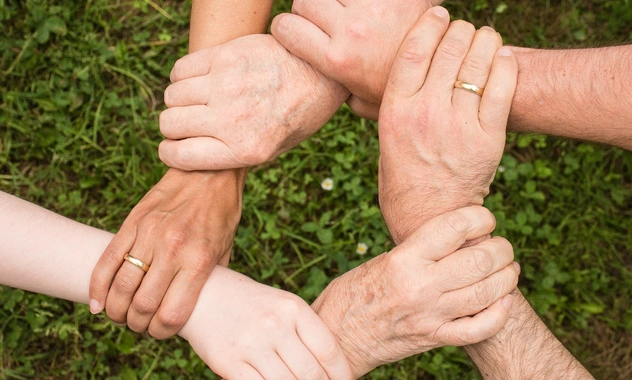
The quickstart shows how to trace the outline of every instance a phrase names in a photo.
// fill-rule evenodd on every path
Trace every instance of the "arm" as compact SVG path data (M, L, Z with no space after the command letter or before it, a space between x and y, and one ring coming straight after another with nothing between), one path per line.
M193 52L221 44L245 35L260 33L265 33L270 16L273 0L193 0L192 5L189 46L189 51Z
M289 293L262 285L242 275L222 267L217 267L203 285L199 299L189 319L178 334L189 341L195 351L218 375L233 379L270 379L281 375L288 378L308 378L309 374L320 376L315 378L349 379L351 375L346 359L331 332L303 300ZM88 303L89 275L100 254L112 238L112 234L73 221L0 191L0 263L0 284L27 290L82 303Z
M155 338L166 338L176 333L186 321L192 311L201 288L216 264L227 265L241 211L241 199L246 173L246 169L218 172L185 172L170 168L163 178L146 195L132 211L115 237L106 248L93 273L90 289L90 307L94 314L105 309L109 317L116 322L125 323L136 332L149 331ZM240 1L232 0L195 0L193 4L191 20L190 51L215 45L244 34L264 32L268 20L272 0L261 1L257 0ZM123 260L126 253L150 265L147 275Z
M380 193L380 202L386 209L403 205L412 210L427 197L438 200L434 205L446 209L451 205L441 201L445 193L455 191L463 196L451 198L457 204L473 195L480 186L460 187L461 180L474 173L494 174L488 170L497 166L504 146L504 131L514 90L517 73L517 63L508 47L490 55L483 46L493 46L494 36L484 28L476 32L470 49L466 49L467 30L462 30L458 37L439 47L431 62L446 68L455 65L448 57L460 56L458 75L446 70L438 78L445 81L444 89L448 91L450 83L460 77L486 89L477 105L478 96L455 88L452 97L453 109L446 109L441 105L446 103L436 82L430 80L431 68L427 78L417 77L410 85L423 83L417 97L408 97L401 87L416 78L406 71L414 72L414 64L407 70L406 57L421 57L429 60L430 56L417 46L423 35L427 40L433 34L422 30L425 21L423 17L403 43L389 80L382 105L379 122L381 158L380 165L381 179L395 181L403 191L398 192L387 183L383 185L388 191ZM495 336L482 342L468 347L467 350L486 378L498 379L571 378L590 378L590 376L543 324L517 289L514 293L515 300L507 325ZM405 240L409 234L408 229L420 224L416 215L400 212L388 224L394 235ZM433 183L433 176L444 188L439 195L424 190L423 181ZM471 119L453 124L448 130L445 126L445 120L458 120L460 114L471 115ZM489 156L467 149L473 143L486 151L497 152ZM451 162L452 171L448 176L440 162ZM443 39L447 42L451 29L453 37L457 25L455 21ZM400 162L416 162L412 167L402 170ZM450 130L450 138L443 141L444 133L432 134L433 130L437 132ZM455 149L449 147L462 139L468 143ZM405 145L411 139L413 148L421 145L419 152ZM409 132L428 128L428 134ZM433 166L424 165L429 159L438 163ZM425 102L431 93L435 100L430 103ZM463 99L462 95L470 96L469 100ZM483 128L476 132L478 124ZM441 211L434 208L431 213ZM484 80L486 71L489 79ZM416 193L413 197L406 195Z
M632 79L632 45L620 46L588 49L556 50L513 48L519 67L518 83L508 127L517 131L542 133L611 144L632 150L632 102L627 94L627 85ZM345 7L331 6L337 0L324 0L317 6L306 0L294 0L292 14L281 14L273 20L271 31L286 48L350 90L353 94L349 100L350 107L361 116L377 119L380 105L394 56L404 37L419 15L432 3L437 4L441 1L414 1L392 0L388 1L358 0L348 1Z
M349 272L330 284L312 305L337 337L358 376L381 364L393 361L446 344L454 345L479 340L504 324L512 298L506 296L516 283L519 269L503 251L512 247L502 238L485 239L494 228L493 219L487 229L478 228L482 215L475 219L468 212L477 210L491 214L479 206L447 212L450 208L483 196L499 161L504 144L505 125L517 74L515 61L508 50L497 51L501 44L500 37L490 28L475 31L472 25L464 22L450 23L446 9L436 7L425 13L405 41L394 63L383 105L379 128L381 156L379 166L380 202L389 228L401 244L394 249ZM484 97L453 87L457 74L481 86L488 85ZM469 285L441 294L454 282L464 281ZM459 249L465 241L480 241L471 247ZM478 165L483 168L483 175L471 177ZM435 245L439 242L451 242L445 246ZM418 247L412 251L407 249L411 244ZM469 64L474 59L479 65Z
M632 98L627 95L629 90L628 85L632 80L632 45L585 49L552 50L513 48L519 63L519 80L509 120L509 126L512 130L549 134L610 144L632 150Z
M580 379L593 379L592 375L582 366L551 332L538 316L520 292L516 289L512 294L514 297L509 319L503 330L493 337L480 343L465 347L466 351L476 364L479 370L485 379L532 379L557 378Z

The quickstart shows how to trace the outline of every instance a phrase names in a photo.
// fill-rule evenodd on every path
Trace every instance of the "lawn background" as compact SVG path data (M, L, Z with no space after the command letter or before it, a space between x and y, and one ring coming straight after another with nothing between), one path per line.
M135 204L166 170L155 154L160 138L157 121L172 64L186 52L190 2L138 0L22 1L0 0L0 189L92 226L115 231ZM497 233L511 240L523 269L519 285L545 322L598 379L632 379L632 211L632 154L618 149L536 135L509 134L505 154L486 204L498 218ZM275 162L252 171L247 182L242 221L234 244L233 267L264 283L298 293L310 302L332 278L393 246L378 210L376 183L378 148L376 123L359 119L343 107L319 133ZM158 342L109 323L103 315L91 316L87 307L0 286L0 379L174 379L215 378L181 338ZM447 0L445 4L454 17L496 28L509 44L533 47L574 47L632 43L632 5L629 0L573 1L569 0L467 1ZM448 347L379 368L365 378L372 379L481 378L460 348ZM336 181L332 192L322 190L319 183L328 176ZM369 253L361 257L355 253L359 241L369 245ZM277 1L274 12L288 11L291 1Z

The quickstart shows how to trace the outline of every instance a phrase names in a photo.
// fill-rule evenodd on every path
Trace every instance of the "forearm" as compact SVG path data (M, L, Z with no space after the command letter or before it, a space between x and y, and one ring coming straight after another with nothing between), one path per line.
M76 222L13 196L0 191L0 264L0 284L85 304L88 304L88 295L90 275L99 257L112 238L113 234ZM210 299L209 294L221 294L223 279L241 276L225 268L215 268L202 291L201 298Z
M477 344L466 346L465 349L475 363L485 379L579 379L589 379L593 378L588 372L547 328L519 291L515 289L513 293L514 297L509 320L501 332L489 339Z
M273 0L193 0L191 18L189 49L192 52L220 44L248 34L265 33L270 16Z
M190 52L212 47L245 35L265 32L270 15L273 0L193 0L191 15L189 47ZM248 169L240 169L221 171L184 172L177 169L170 168L166 175L176 177L186 177L186 182L204 180L209 181L209 189L217 188L217 183L224 183L224 191L233 191L234 184L240 198ZM223 258L220 263L227 266L227 258Z
M509 121L509 128L517 131L541 133L587 140L615 145L632 150L632 97L628 96L628 85L632 80L632 45L600 48L556 50L513 48L519 64L518 86L514 98Z

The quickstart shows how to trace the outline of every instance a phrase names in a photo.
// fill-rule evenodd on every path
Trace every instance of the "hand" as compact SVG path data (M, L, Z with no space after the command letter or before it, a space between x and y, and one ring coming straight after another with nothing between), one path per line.
M318 1L294 0L291 14L281 14L274 19L271 26L271 32L291 53L305 60L322 73L345 86L352 94L348 101L349 106L360 116L376 119L392 63L399 47L406 34L421 14L433 5L439 5L444 0L324 0Z
M155 187L151 189L132 211L95 266L90 283L90 308L93 313L98 313L105 307L108 316L116 323L128 325L133 331L140 332L148 330L151 335L159 340L176 334L187 320L194 307L201 289L216 264L227 265L235 232L240 218L241 202L245 172L187 172L171 169ZM126 253L151 266L146 274L139 268L124 260Z
M464 242L489 234L496 225L492 214L482 207L474 206L453 211L431 219L399 246L334 280L321 294L312 306L335 335L353 368L355 376L359 377L379 365L391 362L441 346L472 344L486 339L497 333L507 322L511 300L509 294L518 283L519 265L513 262L513 250L510 243L499 237L488 239L474 246L459 249Z
M517 77L517 63L508 48L501 48L501 38L492 28L484 27L477 31L468 22L456 21L450 25L447 10L436 6L423 15L402 44L390 75L380 113L378 127L380 139L379 186L380 205L387 224L395 241L400 242L427 219L447 211L470 205L481 205L488 192L504 149L506 125ZM458 79L486 89L482 96L453 86Z
M219 266L213 272L201 295L194 312L180 333L211 369L222 377L230 379L352 379L352 374L348 362L333 335L322 321L302 299L290 293L262 285L242 275Z
M270 35L250 35L204 50L188 55L176 62L170 78L174 83L165 90L165 102L169 108L162 113L160 119L161 132L169 139L161 142L159 150L161 160L169 166L186 170L214 170L254 166L273 159L301 142L320 128L336 111L348 96L348 92L341 86L325 77L303 61L292 55Z

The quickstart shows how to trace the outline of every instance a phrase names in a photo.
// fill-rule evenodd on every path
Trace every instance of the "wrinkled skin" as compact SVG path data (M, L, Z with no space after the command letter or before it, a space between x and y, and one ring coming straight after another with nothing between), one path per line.
M270 35L250 35L184 57L175 64L171 78L174 83L165 90L165 102L169 108L162 113L160 119L160 130L168 138L161 143L159 151L161 159L169 166L186 170L211 170L248 167L269 161L298 144L322 127L349 95L343 87L326 78L300 59L292 55Z
M281 14L274 19L271 28L272 34L291 52L309 63L318 70L347 88L353 94L348 100L349 107L360 116L377 119L380 106L390 70L400 44L413 25L424 12L432 6L440 4L443 0L319 0L294 0L291 14Z
M336 336L353 368L356 378L380 365L392 362L444 345L465 345L479 342L496 334L507 321L512 300L508 294L517 286L519 267L513 260L513 249L509 242L499 237L485 240L473 246L459 249L464 242L489 234L496 225L492 213L481 207L471 207L443 214L428 221L402 244L336 279L324 290L312 306Z

